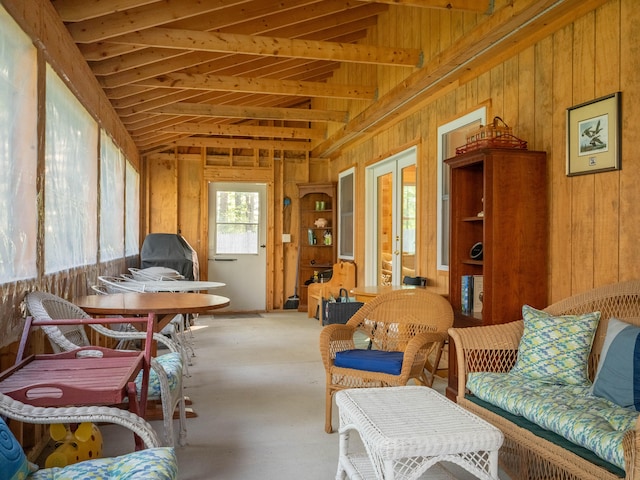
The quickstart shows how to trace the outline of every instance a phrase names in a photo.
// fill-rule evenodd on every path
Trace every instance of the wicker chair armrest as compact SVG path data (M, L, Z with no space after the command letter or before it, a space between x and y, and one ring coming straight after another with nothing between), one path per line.
M353 349L355 348L354 335L356 329L351 326L342 324L332 324L324 327L321 331L319 339L319 345L323 363L326 369L330 368L334 361L336 352Z
M524 327L523 320L503 324L464 328L450 328L448 332L455 346L458 376L458 396L465 396L467 376L470 372L509 372L516 361L518 348Z
M101 335L118 340L145 340L146 336L146 333L141 331L138 332L134 331L117 331L98 324L95 324L90 327ZM173 341L160 333L154 333L153 338L156 342L164 345L172 352L177 352L180 350Z
M140 437L147 448L152 448L161 446L160 440L152 426L139 416L129 411L113 407L101 406L67 407L36 407L17 401L6 395L0 394L0 415L22 422L36 424L76 423L89 422L98 423L102 422L118 424L132 431Z
M424 364L428 354L438 343L441 347L449 336L444 332L423 332L410 339L404 351L403 363L402 368L401 375L408 375L413 372L419 372L424 368Z

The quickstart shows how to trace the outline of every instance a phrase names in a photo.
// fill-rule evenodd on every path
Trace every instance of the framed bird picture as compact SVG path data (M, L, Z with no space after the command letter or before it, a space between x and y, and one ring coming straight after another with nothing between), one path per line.
M567 175L572 176L620 169L620 120L621 92L616 93L574 106L567 109L567 131L568 135L567 148Z

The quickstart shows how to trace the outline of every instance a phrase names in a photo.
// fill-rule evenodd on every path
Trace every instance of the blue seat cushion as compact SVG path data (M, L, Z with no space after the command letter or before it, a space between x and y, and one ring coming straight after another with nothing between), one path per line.
M167 374L170 389L173 393L178 386L179 378L183 373L182 355L176 352L172 352L156 357L157 361ZM150 369L148 394L149 398L154 399L160 398L161 395L160 384L157 374L153 369ZM142 385L142 372L140 372L135 380L137 392L140 392Z
M393 375L399 375L402 367L404 352L356 349L338 352L336 354L334 365L338 367L348 368L366 371L385 373Z

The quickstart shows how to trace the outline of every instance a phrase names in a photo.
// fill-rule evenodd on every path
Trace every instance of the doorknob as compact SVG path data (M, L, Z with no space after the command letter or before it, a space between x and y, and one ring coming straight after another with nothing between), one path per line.
M266 246L267 245L264 244L260 245L260 248L266 248Z

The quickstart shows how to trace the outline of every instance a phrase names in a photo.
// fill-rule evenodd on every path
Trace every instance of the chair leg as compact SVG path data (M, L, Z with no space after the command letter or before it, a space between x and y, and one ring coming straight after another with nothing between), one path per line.
M333 394L327 386L326 393L326 400L325 423L325 433L332 433L332 410Z
M179 446L185 446L186 444L187 429L186 428L186 406L185 397L181 390L181 393L178 405L179 409L179 435L178 442Z
M160 384L160 396L162 407L163 416L164 442L165 446L174 446L174 441L173 418L176 406L179 406L179 419L180 429L178 443L181 447L186 444L186 412L183 388L182 377L178 376L178 385L174 392L171 391L167 375L162 366L158 364L156 360L152 359L151 366L155 371L158 377Z

